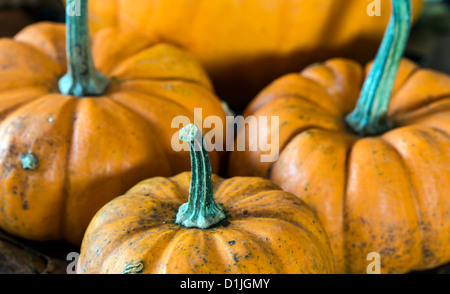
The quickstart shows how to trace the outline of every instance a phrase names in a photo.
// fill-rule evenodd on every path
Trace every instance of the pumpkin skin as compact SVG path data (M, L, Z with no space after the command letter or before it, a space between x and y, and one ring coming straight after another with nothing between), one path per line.
M390 16L390 0L380 0L380 16L369 17L367 13L367 6L373 1L349 0L249 0L242 1L232 0L135 0L132 5L126 0L90 0L90 20L92 31L109 26L118 26L124 30L136 30L161 40L179 45L195 55L201 62L211 77L220 97L228 102L232 108L242 110L249 101L249 97L253 97L270 82L282 75L305 67L313 62L322 61L337 56L345 57L365 63L372 59L379 45ZM422 9L423 0L413 0L414 20L418 17Z
M368 263L366 256L371 252L381 253L381 273L402 273L436 267L450 261L450 77L443 73L421 68L407 59L402 60L394 86L389 109L389 115L395 123L395 128L379 135L364 137L357 136L347 128L344 118L355 106L367 70L354 61L346 59L333 59L323 63L314 64L298 74L294 73L281 77L270 85L248 106L245 116L280 116L279 138L280 156L274 163L260 163L261 152L234 152L230 155L229 176L250 175L268 177L285 190L298 196L317 212L325 227L335 256L337 273L365 273Z
M170 176L189 169L189 152L174 152L169 140L178 130L171 128L171 120L181 114L193 120L194 107L202 107L204 117L211 115L226 117L220 101L214 94L210 80L199 64L190 54L170 45L156 43L150 38L134 33L120 33L115 29L100 30L92 39L92 49L97 68L113 80L104 95L92 97L78 97L60 94L58 90L58 80L67 70L65 51L65 25L43 22L27 27L12 39L0 39L0 135L2 142L0 149L0 202L0 227L10 233L24 238L43 241L63 239L75 244L80 244L87 225L96 212L111 199L122 194L139 181L152 176ZM21 165L21 157L31 152L39 160L35 170L26 170ZM221 159L217 152L212 152L213 170L218 171Z
M311 209L295 196L283 191L267 179L257 178L244 178L223 179L215 175L212 176L216 203L222 204L228 218L209 229L187 228L174 223L178 208L188 200L191 172L185 172L171 178L158 177L146 180L138 184L124 195L113 200L102 208L93 219L87 230L82 246L76 273L90 274L105 273L114 274L122 273L128 265L142 262L143 267L139 273L148 274L206 274L311 273L334 273L334 265L330 246L320 221Z

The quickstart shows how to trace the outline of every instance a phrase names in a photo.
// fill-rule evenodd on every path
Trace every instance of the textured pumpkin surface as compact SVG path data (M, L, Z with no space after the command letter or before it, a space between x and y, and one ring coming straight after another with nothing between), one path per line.
M368 263L366 256L371 252L381 253L381 273L401 273L435 267L450 261L450 76L420 67L407 60L402 61L394 87L388 115L395 122L395 128L379 136L359 137L348 130L344 119L347 114L353 110L365 78L365 71L358 63L343 59L334 59L321 64L310 66L299 74L289 74L273 82L247 107L246 116L280 116L279 134L280 158L274 163L260 163L261 152L235 152L231 154L229 170L230 175L251 175L268 177L284 189L298 196L315 209L323 223L330 239L335 256L337 273L365 273Z
M191 55L172 46L164 44L155 44L151 39L132 33L119 34L113 29L102 30L93 37L93 56L99 70L112 79L112 83L103 96L79 98L58 93L58 80L67 70L65 53L65 25L44 22L27 27L12 39L0 39L0 135L2 142L0 146L0 226L10 233L31 239L42 240L65 239L74 243L80 243L85 229L95 212L114 197L121 195L138 182L152 176L170 176L190 169L189 152L175 152L171 146L172 136L179 130L171 128L172 119L179 115L184 115L193 121L194 108L202 107L203 117L214 115L224 118L225 114L219 100L214 94L209 78ZM34 170L25 170L21 164L21 156L31 152L37 157L38 165ZM220 158L217 152L211 152L213 170L218 171Z
M90 0L89 4L91 29L95 31L106 26L116 25L125 30L136 30L151 35L159 40L171 42L179 45L191 52L201 61L212 78L220 96L228 101L232 107L245 107L247 102L268 83L283 74L303 68L313 62L337 56L346 57L363 62L372 59L379 45L390 16L391 7L389 0L380 0L380 16L369 17L367 13L367 6L373 1L357 0L188 0L133 0L131 5L129 0ZM415 20L418 16L423 6L423 0L412 0Z
M267 179L257 178L235 178L226 180L213 175L215 202L222 205L228 218L208 229L186 228L175 224L175 217L180 206L188 200L191 173L187 172L171 178L154 178L141 182L124 195L111 201L98 212L86 231L77 268L77 273L122 273L128 267L138 267L141 273L224 274L292 273L334 273L334 263L325 231L315 213L297 197L282 190Z

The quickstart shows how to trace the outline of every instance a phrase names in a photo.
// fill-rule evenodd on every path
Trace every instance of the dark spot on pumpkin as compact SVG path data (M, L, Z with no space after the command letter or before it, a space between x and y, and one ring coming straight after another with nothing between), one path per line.
M230 223L229 221L225 219L226 220L224 220L217 224L218 225L220 225L222 227L227 227L231 224Z
M235 245L236 241L234 240L232 241L227 242L231 245L229 246L231 246Z
M10 145L8 149L11 154L12 155L18 154L17 153L17 147L14 145Z
M396 250L395 248L384 248L379 252L381 256L393 256L395 254Z
M426 248L423 248L422 251L425 259L427 259L431 260L435 258L435 256L434 252Z

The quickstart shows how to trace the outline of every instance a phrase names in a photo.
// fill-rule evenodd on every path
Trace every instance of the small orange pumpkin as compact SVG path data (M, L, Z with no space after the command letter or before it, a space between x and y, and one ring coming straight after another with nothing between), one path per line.
M275 163L262 163L258 160L263 152L233 152L230 159L229 176L250 175L268 177L284 189L298 196L315 209L327 230L336 260L336 272L341 273L365 273L369 262L366 258L370 252L381 254L381 273L401 273L432 268L450 261L450 77L443 73L420 68L412 62L401 58L410 28L410 8L408 0L395 0L393 16L377 58L367 68L368 75L364 83L364 70L357 62L345 59L333 59L321 64L314 64L300 73L283 76L267 87L247 108L245 116L279 116L280 122L277 136L281 152L279 158L273 158ZM248 130L242 129L239 136L249 135L248 141L259 134L248 134Z
M124 195L113 200L99 211L90 223L83 241L76 273L95 274L101 273L190 274L234 274L283 273L287 274L308 273L334 273L334 263L328 239L318 218L299 198L282 190L267 179L257 178L242 178L224 179L211 174L208 155L205 149L201 135L196 125L190 125L180 130L180 139L190 144L192 172L186 172L171 178L155 177L139 183Z
M83 0L81 15L67 16L67 60L65 41L65 25L46 22L28 26L13 38L0 39L0 153L0 227L12 234L35 240L66 240L80 245L85 230L96 211L113 198L122 194L139 181L152 176L170 176L189 169L189 152L174 152L170 139L179 131L171 126L173 117L183 115L194 121L194 108L202 108L204 117L214 115L226 119L221 102L214 94L210 80L198 62L189 54L171 45L159 44L136 33L119 33L114 29L106 29L98 32L92 39L92 52L87 31L86 8L87 2ZM218 152L212 152L213 171L219 171L221 156ZM67 75L60 79L67 70Z

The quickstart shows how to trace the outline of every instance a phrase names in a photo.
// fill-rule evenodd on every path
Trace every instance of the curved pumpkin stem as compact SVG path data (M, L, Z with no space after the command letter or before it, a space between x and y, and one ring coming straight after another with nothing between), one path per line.
M387 115L391 95L401 59L403 55L408 39L411 27L411 5L410 0L392 0L392 15L383 40L369 75L364 83L356 109L352 113L347 116L346 120L349 126L357 133L363 135L375 135L386 131L392 128L392 123Z
M67 95L73 95L78 97L89 96L95 96L103 94L110 83L107 77L98 72L94 64L92 55L88 21L87 0L68 0L66 10L66 48L68 72L59 80L59 88L61 93Z
M214 195L211 168L208 154L204 147L202 135L196 124L190 124L180 130L180 140L188 143L190 148L191 164L191 181L188 202L182 205L179 209L176 219L176 223L188 227L192 227L206 229L218 223L224 219L225 215L221 207L214 202Z

